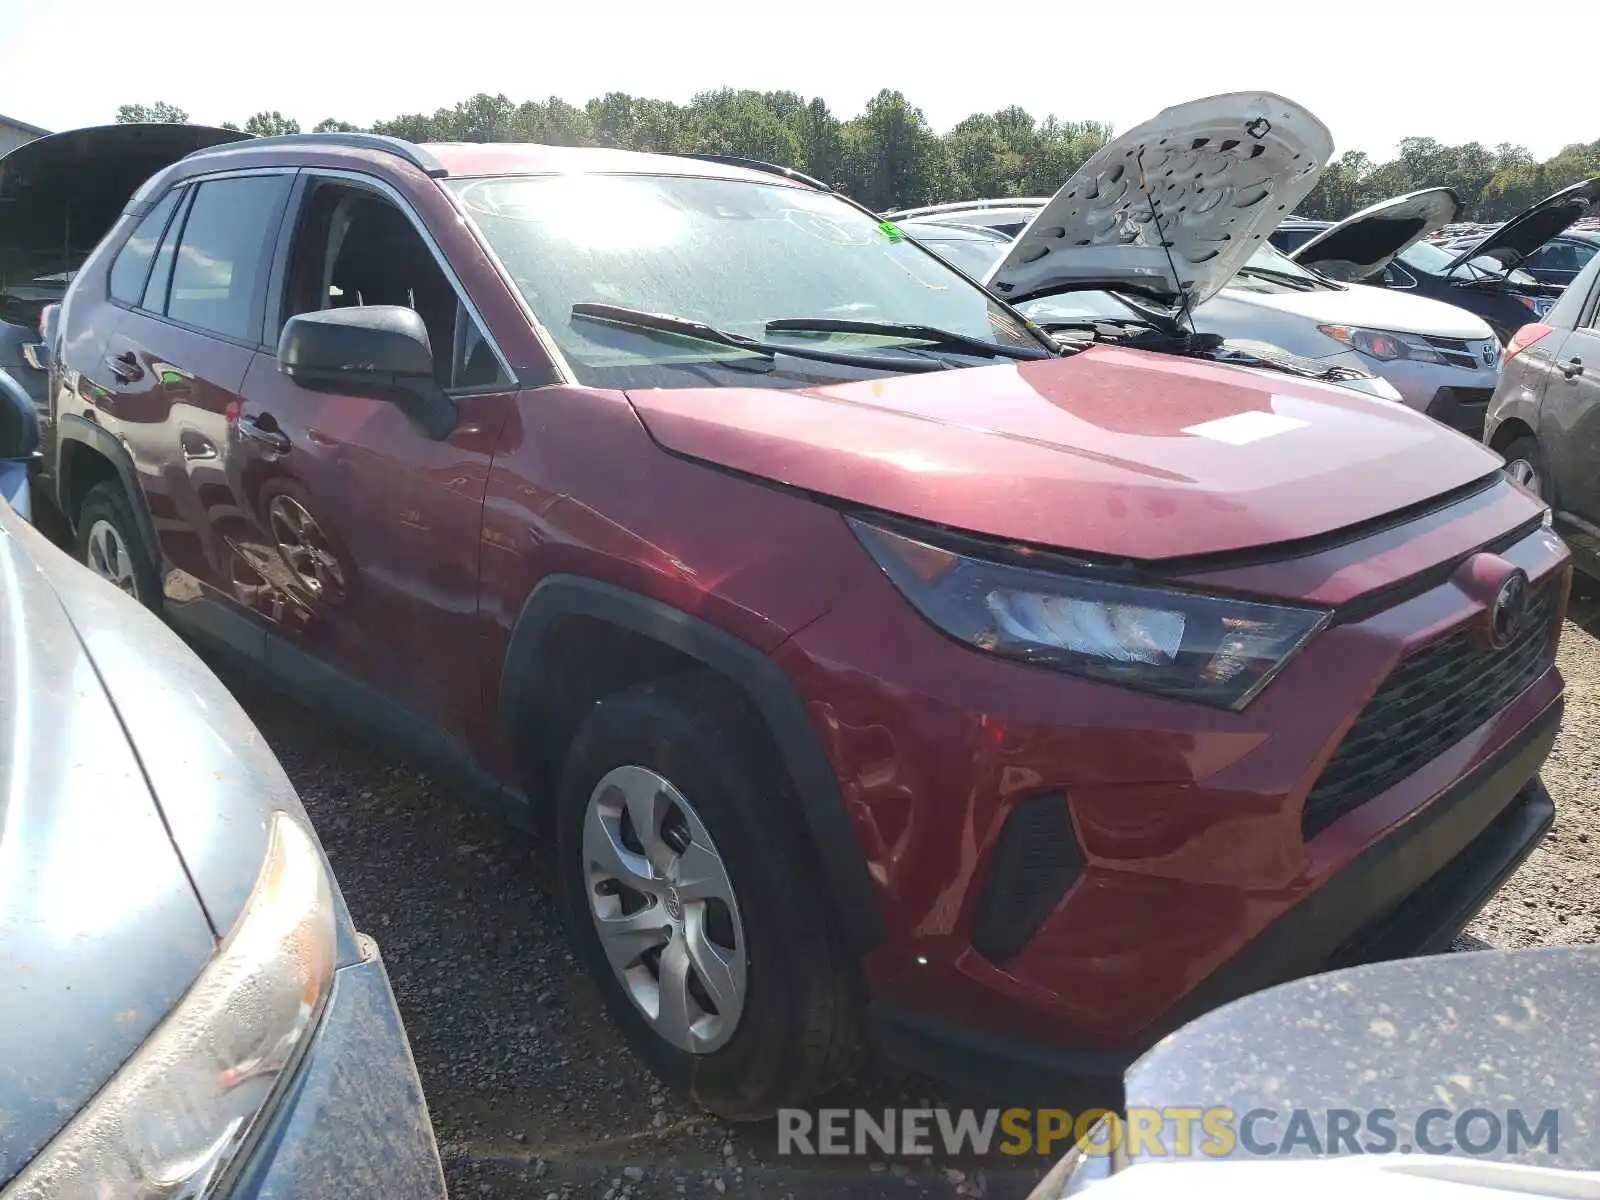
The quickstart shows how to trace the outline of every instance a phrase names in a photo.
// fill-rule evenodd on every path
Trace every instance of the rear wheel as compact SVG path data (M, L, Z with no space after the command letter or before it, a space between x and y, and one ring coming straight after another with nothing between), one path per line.
M569 754L558 799L557 840L565 905L573 934L617 1024L655 1073L714 1113L732 1120L755 1120L810 1100L846 1078L856 1058L858 1009L855 976L815 883L817 877L789 781L774 765L762 724L715 677L687 676L633 687L600 702L580 729Z
M106 481L97 484L89 490L78 512L76 546L78 559L97 574L149 608L156 609L160 596L160 584L151 554L140 535L131 504L124 488L118 482Z

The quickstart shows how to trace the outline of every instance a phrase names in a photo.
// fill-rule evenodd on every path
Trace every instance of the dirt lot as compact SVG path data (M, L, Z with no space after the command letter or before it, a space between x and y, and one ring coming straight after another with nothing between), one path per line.
M293 704L238 684L242 697L281 757L318 826L358 924L378 939L397 992L426 1090L454 1196L467 1197L674 1197L729 1193L742 1197L1023 1196L1038 1172L935 1165L811 1168L775 1158L772 1127L727 1128L657 1089L600 1015L598 996L573 961L543 869L527 844L426 776L391 764L385 754L334 732ZM1564 637L1560 661L1570 687L1565 727L1544 776L1561 809L1556 830L1462 939L1462 948L1517 947L1600 941L1600 904L1596 900L1600 831L1593 800L1600 777L1600 630L1600 601L1580 602ZM873 1078L838 1102L879 1108L941 1098L920 1080Z

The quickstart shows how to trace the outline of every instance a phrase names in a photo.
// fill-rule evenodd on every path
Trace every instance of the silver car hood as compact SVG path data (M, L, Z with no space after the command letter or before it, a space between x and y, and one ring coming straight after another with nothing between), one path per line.
M34 559L41 554L65 557L0 503L0 989L0 1184L13 1176L112 1075L188 988L214 950L213 933L151 795L141 766L77 628ZM98 588L108 586L82 572Z
M1395 257L1419 240L1454 220L1462 206L1457 194L1448 187L1433 187L1382 200L1317 233L1287 257L1341 281L1354 282L1380 274Z
M283 810L311 828L299 799L261 735L220 681L162 621L72 560L0 503L0 981L0 1186L103 1085L186 991L240 912L265 858L271 813ZM341 967L359 958L352 925L336 883L334 890Z
M1328 129L1305 108L1272 93L1252 92L1214 96L1171 107L1110 142L1086 162L1033 218L983 282L1013 303L1098 284L1139 288L1170 303L1185 295L1191 308L1219 291L1284 217L1308 194L1333 151Z

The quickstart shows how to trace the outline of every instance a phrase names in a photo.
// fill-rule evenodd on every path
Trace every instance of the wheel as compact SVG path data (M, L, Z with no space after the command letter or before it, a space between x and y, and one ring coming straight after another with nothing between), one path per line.
M1548 503L1554 500L1539 444L1531 435L1516 438L1502 453L1506 461L1505 473L1514 481L1528 489Z
M139 533L131 503L124 488L119 482L106 481L97 484L89 490L78 512L76 543L78 559L93 571L152 610L158 608L162 589L152 555Z
M601 701L583 723L569 752L558 796L556 839L564 904L572 933L613 1017L640 1056L668 1083L730 1121L765 1119L780 1108L803 1104L848 1078L858 1056L860 1008L855 973L815 883L818 875L790 782L773 760L763 726L719 680L694 674L633 687Z

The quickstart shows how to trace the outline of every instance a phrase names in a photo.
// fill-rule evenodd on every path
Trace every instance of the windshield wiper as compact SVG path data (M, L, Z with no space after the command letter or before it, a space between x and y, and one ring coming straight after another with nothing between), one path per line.
M729 347L771 359L780 354L793 357L866 368L905 372L929 371L949 369L950 364L935 358L894 358L834 351L760 341L687 318L595 302L579 302L572 305L571 316L624 328L662 333Z
M1238 274L1250 278L1257 278L1282 285L1298 291L1307 291L1318 290L1319 286L1317 282L1267 268L1246 266L1239 269Z
M1026 360L1052 358L1058 356L1042 347L1006 346L961 333L915 323L825 318L781 318L766 322L767 333L790 332L843 333L904 337L982 356Z

